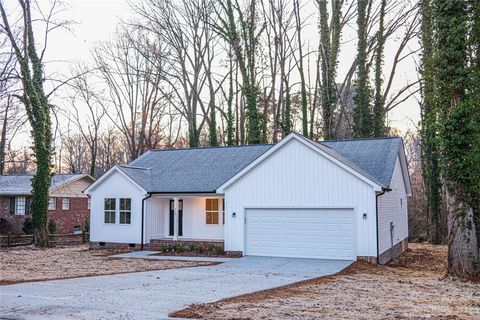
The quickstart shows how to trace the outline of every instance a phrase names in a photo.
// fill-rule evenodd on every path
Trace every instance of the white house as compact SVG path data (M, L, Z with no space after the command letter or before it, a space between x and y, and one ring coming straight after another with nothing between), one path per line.
M398 255L408 246L407 196L412 194L404 149L401 137L315 142L293 132L278 144L149 151L127 166L115 166L86 190L91 197L91 241L96 244L117 243L144 246L157 239L168 239L174 241L214 241L223 243L225 250L246 255L332 259L362 260L385 262Z

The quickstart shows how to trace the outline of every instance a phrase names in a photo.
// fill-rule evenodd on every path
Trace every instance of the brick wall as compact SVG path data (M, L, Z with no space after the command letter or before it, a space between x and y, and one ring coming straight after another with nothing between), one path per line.
M66 234L73 233L75 225L83 228L85 221L89 217L88 198L84 197L71 197L69 210L62 210L62 197L56 197L56 210L49 210L49 219L55 221L58 234ZM26 218L31 217L28 215L23 216L11 215L10 212L10 197L0 197L0 218L6 219L9 225L12 234L22 234L23 224Z

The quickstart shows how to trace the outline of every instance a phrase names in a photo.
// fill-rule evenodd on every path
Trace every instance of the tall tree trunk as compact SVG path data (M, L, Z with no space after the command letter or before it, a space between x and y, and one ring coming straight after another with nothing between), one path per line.
M370 102L370 90L368 81L367 56L367 9L369 1L367 0L357 0L357 7L358 11L357 16L358 37L357 60L357 93L354 99L356 105L354 111L354 134L356 138L370 137L372 134L372 120Z
M5 170L5 163L6 143L6 137L7 129L10 104L10 96L8 96L4 114L4 119L2 124L2 128L0 140L0 175L3 175Z
M421 151L422 171L426 193L426 208L427 220L429 223L428 233L430 242L434 244L441 244L446 238L446 222L441 219L443 211L442 205L440 172L438 142L435 110L433 108L434 99L433 56L433 46L432 13L430 5L431 0L422 0L420 9L422 16L421 36L423 51L420 71L422 76L421 87L422 92L421 113Z
M301 28L302 20L300 16L300 5L299 0L295 0L293 4L296 22L296 27L298 43L299 61L298 65L298 69L300 76L300 84L302 119L302 133L305 137L309 137L308 126L308 109L307 92L305 76L303 61L303 44L301 38ZM291 131L291 128L288 130Z
M383 78L382 69L383 65L384 45L385 41L384 32L384 20L385 14L386 0L381 0L381 3L379 17L379 29L377 32L377 46L375 52L375 93L373 111L373 137L381 137L386 134L385 129L385 110L382 89Z
M48 208L49 190L51 183L52 137L50 111L50 106L44 91L43 85L44 81L43 72L43 65L40 56L38 56L35 44L29 0L19 1L23 18L22 30L23 34L22 40L18 40L12 31L3 5L0 1L0 9L4 25L3 27L9 38L16 55L20 69L21 80L23 88L23 92L22 101L25 107L28 119L32 129L34 151L37 169L32 181L32 193L31 211L34 228L33 240L35 245L41 247L45 247L49 246L49 241L47 224L48 218ZM17 41L24 41L20 47Z
M435 108L439 125L440 155L442 171L442 177L445 182L448 217L448 238L449 242L448 273L463 278L480 277L479 231L480 211L480 182L477 175L480 170L480 110L478 82L475 75L476 71L469 54L472 48L478 49L478 43L470 45L472 20L471 9L472 3L454 0L432 0L434 33L436 37L434 58L435 92Z

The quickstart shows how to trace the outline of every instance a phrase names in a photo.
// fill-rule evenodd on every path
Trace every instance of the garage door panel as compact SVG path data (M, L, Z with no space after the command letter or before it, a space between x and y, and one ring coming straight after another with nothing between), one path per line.
M354 259L354 224L353 209L250 209L245 211L247 219L246 228L246 255L279 256L313 258L332 259Z

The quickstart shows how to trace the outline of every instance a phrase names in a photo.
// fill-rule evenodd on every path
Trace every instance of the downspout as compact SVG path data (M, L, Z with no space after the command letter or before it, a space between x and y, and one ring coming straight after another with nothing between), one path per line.
M152 195L151 193L148 193L148 196L142 199L142 208L141 225L141 249L143 252L144 246L144 216L145 200L149 199Z
M377 194L376 195L376 241L377 255L376 260L377 258L377 264L381 264L379 258L380 254L379 253L379 230L378 207L378 198L387 192L392 191L392 189L388 188L382 187L382 192Z

